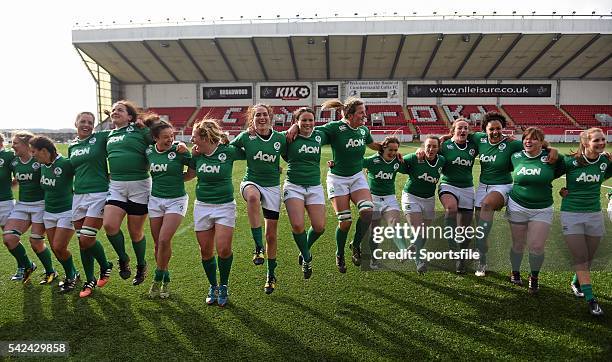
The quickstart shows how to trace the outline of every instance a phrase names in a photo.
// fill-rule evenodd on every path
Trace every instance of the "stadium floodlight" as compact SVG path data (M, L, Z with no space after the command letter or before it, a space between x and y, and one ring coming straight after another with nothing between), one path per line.
M512 15L515 15L516 13L516 11L512 11Z
M575 15L576 13L576 11L572 11L572 15Z
M595 15L596 13L596 11L592 11L592 15Z

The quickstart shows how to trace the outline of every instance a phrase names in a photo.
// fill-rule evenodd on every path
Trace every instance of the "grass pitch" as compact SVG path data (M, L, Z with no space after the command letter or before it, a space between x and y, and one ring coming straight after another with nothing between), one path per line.
M116 269L107 287L96 289L92 298L80 299L77 291L67 295L59 294L57 286L38 286L38 274L33 277L34 283L25 286L8 280L15 270L15 261L5 248L0 248L0 341L68 341L70 348L70 358L74 360L210 360L215 359L328 360L487 359L531 359L535 360L586 359L609 360L612 356L612 272L593 273L594 292L608 316L597 321L588 314L586 303L570 294L569 284L572 273L568 271L547 271L548 260L544 262L539 296L529 297L526 288L513 287L507 281L506 270L492 272L486 279L440 271L418 276L413 270L364 272L349 264L347 274L338 274L334 262L336 220L333 210L328 202L326 232L313 246L314 273L310 280L304 281L296 259L298 251L293 240L286 213L282 210L279 224L278 289L271 295L264 294L265 266L254 266L250 260L253 246L244 203L237 190L246 165L243 160L234 165L238 215L234 238L234 262L230 279L230 304L224 308L205 306L204 298L208 288L192 226L192 205L195 181L189 182L190 209L173 242L173 256L170 263L172 295L168 300L148 300L147 293L154 267L153 242L147 227L147 255L150 271L147 281L137 288L120 279ZM495 243L509 238L509 227L498 212L497 231L491 238L492 252L507 258L508 249ZM116 256L102 231L99 235L110 260L116 260ZM74 237L70 247L78 267L82 271L77 241ZM557 191L566 181L555 180L555 208L560 208ZM563 246L558 232L551 232L550 242ZM398 198L406 176L397 175ZM415 144L402 145L401 153L413 152ZM22 237L30 258L39 262ZM331 150L325 146L323 160L331 158ZM602 187L601 196L603 205L608 189ZM128 240L126 248L134 261L134 255ZM569 152L569 146L557 145L562 152ZM63 274L60 264L54 259L54 266ZM326 166L321 162L323 178ZM473 172L479 173L478 163Z

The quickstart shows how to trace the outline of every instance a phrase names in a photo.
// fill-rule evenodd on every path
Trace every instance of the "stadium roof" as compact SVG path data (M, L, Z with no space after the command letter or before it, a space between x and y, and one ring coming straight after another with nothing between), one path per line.
M349 80L362 79L422 80L473 79L612 79L612 22L608 16L592 19L522 19L518 18L502 19L357 20L340 21L325 19L287 19L283 21L242 21L235 23L216 23L192 25L169 25L91 29L85 28L72 30L73 45L86 54L123 84L195 82L235 82Z

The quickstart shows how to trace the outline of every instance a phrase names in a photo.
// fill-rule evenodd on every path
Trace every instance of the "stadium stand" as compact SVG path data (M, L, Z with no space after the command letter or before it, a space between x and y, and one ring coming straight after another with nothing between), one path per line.
M612 118L612 105L563 105L560 107L564 110L572 117L576 120L576 122L582 126L589 127L593 127L612 126L612 124L607 125L607 124L601 122L595 118L597 114L605 114Z
M156 113L162 118L166 118L176 129L180 129L187 125L187 123L196 110L196 107L154 107L148 109L148 111Z
M414 124L418 133L422 135L433 134L448 134L449 129L440 116L436 106L426 105L407 105L409 115L413 118L409 121Z
M504 105L502 107L511 118L517 127L523 127L536 126L541 128L545 134L558 135L564 134L564 131L569 128L575 128L576 126L563 114L554 105Z
M491 111L499 112L499 109L494 105L443 105L442 108L447 118L451 123L457 119L463 117L467 119L472 121L476 121L477 116L472 118L472 114L484 114Z

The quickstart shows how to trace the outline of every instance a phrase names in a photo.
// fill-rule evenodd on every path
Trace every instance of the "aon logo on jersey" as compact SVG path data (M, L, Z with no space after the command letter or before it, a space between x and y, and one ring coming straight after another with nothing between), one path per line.
M166 164L157 164L151 163L150 168L152 172L166 172L167 170L168 165Z
M495 162L496 158L496 155L490 156L492 155L481 155L480 157L480 161L483 162Z
M48 178L43 175L42 177L41 175L40 183L46 186L48 186L55 187L56 183L56 181L57 180Z
M18 181L24 181L33 180L33 174L25 174L17 173L16 172L15 177Z
M212 165L202 164L198 170L198 172L207 173L219 173L220 171L220 166L218 165Z
M355 140L351 138L351 140L350 138L345 146L345 148L354 147L358 147L365 146L365 140L363 139L359 139Z
M460 159L462 158L458 157L452 161L452 164L454 164L462 166L472 166L472 161L470 160Z
M531 168L522 167L517 173L517 175L540 175L541 173L541 169L539 168L529 169Z
M375 178L378 178L384 180L390 180L393 178L393 174L391 173L386 173L382 171L379 171L375 176Z
M72 152L71 157L75 157L80 156L87 155L90 153L90 149L89 147L85 147L87 148L78 149Z
M320 148L317 146L312 146L302 145L298 151L298 153L299 153L318 154L320 152Z
M428 175L429 174L425 173L421 175L417 178L423 180L427 182L434 183L434 184L438 182L438 179Z
M277 156L264 153L262 151L258 151L256 155L252 158L255 160L261 160L267 162L275 162Z
M582 172L578 178L577 177L576 182L581 182L579 181L586 182L592 182L599 183L600 181L600 175L593 175Z
M120 142L124 140L125 135L121 135L119 136L113 136L108 139L108 143L110 144L111 143Z

